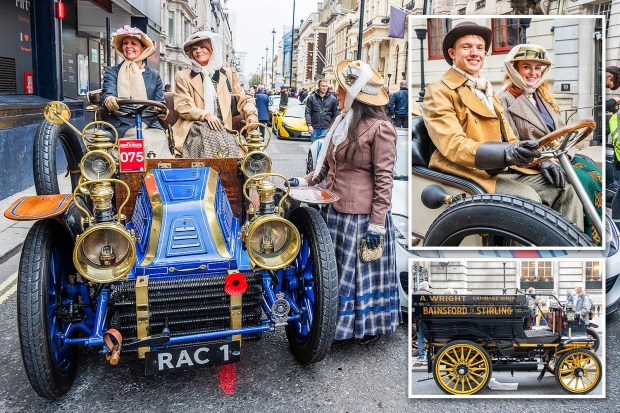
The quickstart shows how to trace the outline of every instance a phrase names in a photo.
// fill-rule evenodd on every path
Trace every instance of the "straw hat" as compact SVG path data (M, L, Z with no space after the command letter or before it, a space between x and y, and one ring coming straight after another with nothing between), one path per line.
M388 104L389 98L383 87L384 81L381 75L372 68L373 73L372 77L355 98L357 100L363 103L373 106L382 106ZM344 60L338 65L336 73L336 78L339 84L343 89L348 90L356 81L361 71L359 60L354 61Z
M509 53L508 56L510 56L510 62L525 61L534 61L539 62L542 64L550 66L552 63L549 56L548 51L543 47L538 45L530 44L519 44L521 45L514 46Z
M442 43L444 59L451 65L453 64L453 59L449 56L448 50L453 47L456 41L460 38L467 35L476 35L484 38L487 54L489 50L492 42L492 31L488 27L479 25L473 22L467 21L458 24L451 30L448 33Z
M122 43L125 38L129 37L133 37L137 38L144 47L144 48L148 48L149 46L154 47L153 41L144 33L140 29L126 25L119 29L114 33L112 34L113 38L113 46L118 52L122 54Z

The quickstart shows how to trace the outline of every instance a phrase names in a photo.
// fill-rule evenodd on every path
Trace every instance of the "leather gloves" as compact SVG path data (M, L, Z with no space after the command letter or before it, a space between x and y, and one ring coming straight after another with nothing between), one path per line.
M517 166L522 167L526 166L540 156L540 152L535 149L538 145L537 141L529 140L518 142L514 144L503 142L489 142L483 143L477 148L475 156L475 164L477 168L488 170L493 169L504 168L510 166Z
M293 177L292 178L288 178L290 179L288 180L291 187L298 187L299 185L299 180L297 178Z
M225 128L221 120L214 115L209 113L209 114L204 115L203 120L206 121L209 127L214 130L219 131L223 130Z
M539 165L539 169L541 173L545 180L556 187L560 188L564 188L566 183L566 179L564 170L556 163L551 161L544 161Z
M368 230L366 234L365 239L366 243L370 249L374 249L378 247L380 244L381 236L383 235L379 232L377 232L370 230Z
M119 110L120 108L117 97L112 96L108 96L110 97L107 97L104 103L105 107L111 112L115 112Z

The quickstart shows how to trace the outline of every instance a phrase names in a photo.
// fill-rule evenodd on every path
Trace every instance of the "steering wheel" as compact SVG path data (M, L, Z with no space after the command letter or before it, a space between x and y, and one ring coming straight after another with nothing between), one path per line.
M552 158L555 158L564 153L566 153L573 147L592 133L597 124L592 120L584 120L568 125L558 129L546 135L539 139L537 148L541 153L541 157L527 166L534 166Z
M163 114L167 114L168 110L165 104L156 101L131 99L120 99L116 101L120 107L119 110L114 112L118 116L132 118L137 115L141 115L143 119L153 118Z

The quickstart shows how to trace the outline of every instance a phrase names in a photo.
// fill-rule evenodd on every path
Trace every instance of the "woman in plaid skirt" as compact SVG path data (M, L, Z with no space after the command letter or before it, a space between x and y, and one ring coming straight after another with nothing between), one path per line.
M336 92L342 112L334 121L328 132L318 158L316 170L303 178L291 178L291 185L314 185L326 180L326 187L340 196L339 200L328 207L325 216L334 243L340 279L339 292L339 314L335 341L356 338L366 344L374 343L383 334L392 334L400 320L398 288L395 266L395 256L394 233L390 211L395 157L396 131L382 109L389 101L384 89L382 77L366 63L361 61L343 61L338 65L337 78L339 86ZM364 263L360 258L360 245L363 240L370 249L383 247L381 258Z

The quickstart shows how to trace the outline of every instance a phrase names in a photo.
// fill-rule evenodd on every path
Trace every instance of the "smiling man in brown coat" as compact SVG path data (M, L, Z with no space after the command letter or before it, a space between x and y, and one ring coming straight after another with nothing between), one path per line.
M492 32L489 28L470 22L463 22L456 25L445 37L443 43L443 53L446 60L452 67L445 73L441 80L428 86L425 96L423 110L424 121L436 149L431 158L429 167L474 181L489 193L500 193L521 196L550 206L583 230L583 213L582 206L572 186L565 184L561 169L554 162L546 173L541 174L537 167L527 167L539 154L534 141L519 141L514 135L504 115L500 101L492 89L491 82L481 77L480 73L492 40Z

